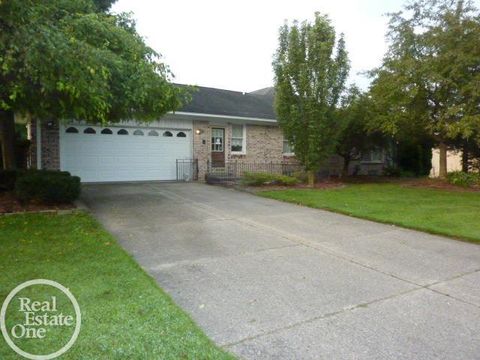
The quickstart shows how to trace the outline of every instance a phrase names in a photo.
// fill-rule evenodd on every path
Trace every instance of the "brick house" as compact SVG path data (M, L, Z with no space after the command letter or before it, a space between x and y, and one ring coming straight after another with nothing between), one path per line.
M273 106L273 88L268 88L249 93L238 92L204 87L198 87L198 91L193 94L191 102L175 113L169 113L157 121L145 123L130 121L108 125L90 124L76 121L59 123L54 121L46 122L31 122L27 125L29 137L31 141L30 167L36 168L68 171L73 174L80 176L83 182L145 181L158 180L176 180L186 174L178 174L178 163L195 163L199 181L203 180L208 169L224 168L226 163L234 162L245 163L275 163L296 162L295 158L276 121ZM379 158L366 164L373 168L383 168L384 158ZM332 160L333 169L338 164L338 160ZM359 164L352 163L352 170Z

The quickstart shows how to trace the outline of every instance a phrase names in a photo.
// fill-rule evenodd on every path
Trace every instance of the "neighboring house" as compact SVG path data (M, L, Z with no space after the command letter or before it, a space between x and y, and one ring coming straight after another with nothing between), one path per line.
M447 172L456 171L462 171L462 151L447 150ZM432 151L432 167L430 173L430 177L439 177L440 159L440 153L439 149L434 148Z
M392 155L388 149L379 148L359 154L358 158L351 160L348 169L348 175L377 176L383 175L383 171L385 167L393 165ZM342 157L338 155L334 155L330 159L328 166L320 173L325 176L342 176L343 171L344 161Z
M203 180L208 169L225 167L226 162L261 163L283 163L296 161L293 152L277 124L273 107L273 89L269 88L247 93L203 87L199 87L193 94L192 101L175 113L170 113L157 121L146 123L131 121L105 126L73 122L67 124L54 122L33 122L28 125L29 137L32 143L30 161L30 167L68 171L73 174L81 177L83 182L142 181L161 180L175 180L187 175L177 173L177 160L194 161L198 166L198 179ZM373 165L376 175L383 166L383 158L373 158L369 158L352 165L352 172L368 174L373 174L368 168Z

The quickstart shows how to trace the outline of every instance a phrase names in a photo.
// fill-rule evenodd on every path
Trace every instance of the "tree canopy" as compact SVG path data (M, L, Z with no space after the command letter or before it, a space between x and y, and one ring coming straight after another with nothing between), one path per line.
M99 11L104 11L102 12L108 11L111 7L117 0L93 0L94 3Z
M180 106L180 91L169 83L170 75L169 69L161 62L158 54L146 45L135 29L135 22L127 14L113 15L105 12L113 1L69 0L36 1L32 0L11 0L0 2L0 105L0 109L27 113L39 118L72 118L95 122L115 121L131 118L148 121Z
M357 86L352 85L346 92L342 99L341 103L338 110L337 116L341 125L341 129L335 152L344 159L344 163L343 176L348 175L348 168L351 161L360 158L363 153L377 149L388 145L387 137L377 130L369 130L368 127L369 120L372 115L372 111L371 98L368 93L362 92Z
M167 66L160 61L160 55L146 45L141 36L136 32L135 23L128 14L113 15L107 12L115 0L52 0L46 1L24 0L0 1L0 137L4 167L9 168L15 167L14 150L14 113L22 113L41 120L52 119L75 119L101 123L132 119L146 121L155 119L179 106L187 94L170 83L172 76Z
M388 37L390 45L381 67L373 71L374 78L371 91L377 110L377 116L372 118L371 127L376 128L395 136L417 132L428 135L437 142L441 150L441 175L446 176L446 144L454 139L471 139L477 134L480 127L480 51L480 17L478 12L469 1L455 0L420 0L406 6L403 12L391 14ZM475 142L480 142L478 137Z
M279 40L279 46L275 56L273 64L275 75L275 107L279 124L288 140L294 145L296 156L303 164L310 173L310 183L314 182L312 175L334 152L340 128L336 116L336 108L339 102L349 71L349 63L344 40L342 34L337 41L335 30L327 16L316 13L313 23L305 21L301 23L295 21L290 27L287 23L280 29Z

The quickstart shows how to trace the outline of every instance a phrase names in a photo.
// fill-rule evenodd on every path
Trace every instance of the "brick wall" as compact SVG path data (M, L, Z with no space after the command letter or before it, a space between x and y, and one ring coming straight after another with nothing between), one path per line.
M60 164L59 124L55 121L50 122L41 122L41 165L42 169L53 170L60 170ZM31 145L29 157L29 166L32 168L37 168L37 124L35 120L33 120L28 124L29 130L29 134L31 142Z
M205 178L210 154L211 138L211 134L208 121L193 121L193 157L198 160L198 165L199 169L198 178L202 182ZM199 130L200 134L196 134Z
M242 155L232 154L230 150L230 142L228 143L227 154L227 159L232 160L236 160L248 162L279 162L283 161L283 135L279 127L275 126L268 126L246 125L246 154ZM229 135L228 139L231 140L231 125L229 125Z
M288 156L283 154L283 135L281 129L277 126L246 125L246 150L245 154L236 154L231 152L232 124L218 124L214 125L206 121L194 122L194 158L197 158L199 162L199 179L204 180L208 166L208 162L211 161L210 153L211 145L211 127L225 128L225 153L226 161L234 161L248 163L267 163L271 162L275 163L286 162L296 163L298 162L294 156ZM349 168L349 174L368 175L381 175L385 163L364 163L360 161L351 161ZM333 155L320 172L323 176L341 176L343 169L343 158L337 155ZM195 134L195 129L199 129L203 132L199 135Z
M271 162L277 163L282 162L296 162L295 156L283 156L283 134L278 126L268 126L246 125L246 150L245 154L236 154L231 152L232 124L212 124L207 121L195 121L193 126L194 130L193 152L194 158L198 159L199 167L199 180L204 180L208 166L208 162L211 161L211 128L225 128L225 155L226 161L233 161L253 163L254 162L258 163ZM201 135L196 133L197 129L201 131Z

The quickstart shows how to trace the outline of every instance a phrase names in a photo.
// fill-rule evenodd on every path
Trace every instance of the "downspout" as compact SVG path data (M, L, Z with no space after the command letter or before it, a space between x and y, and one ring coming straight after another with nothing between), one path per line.
M41 140L42 142L41 135L41 121L38 119L36 119L36 160L37 166L35 167L39 170L43 169L42 168L42 164L41 160L42 156L42 151Z

